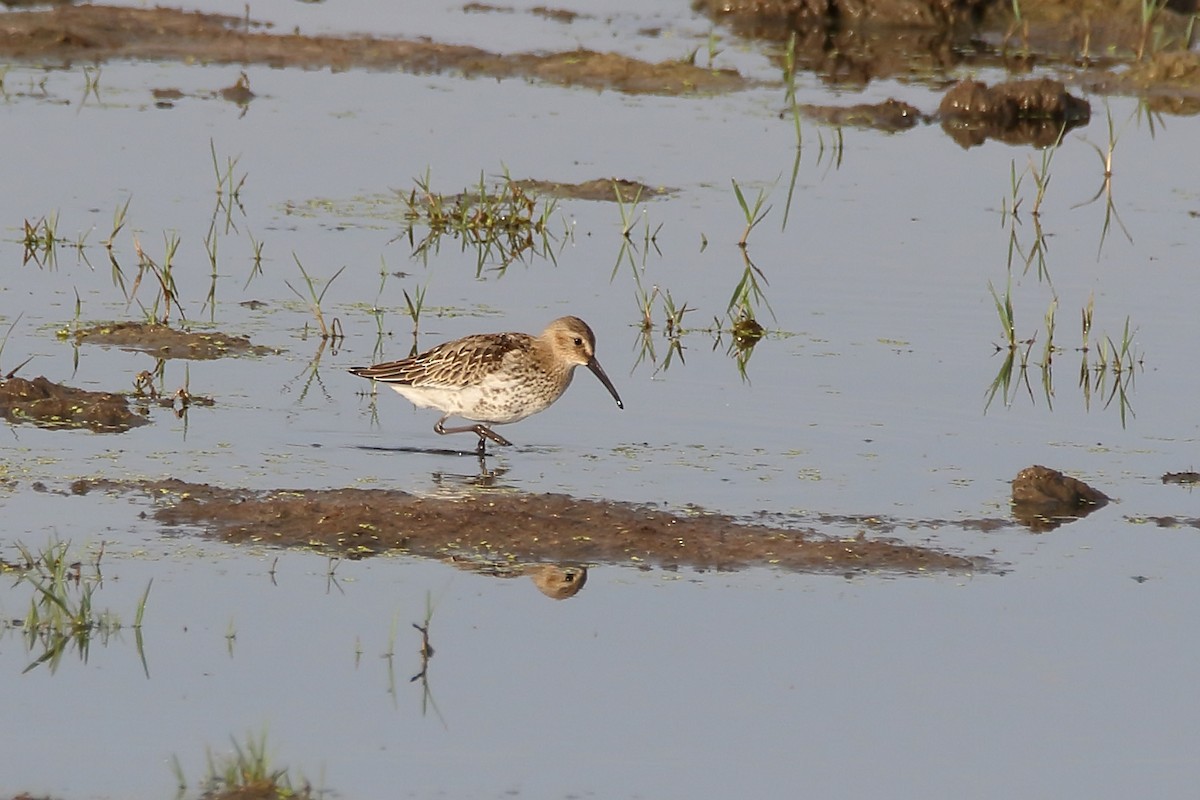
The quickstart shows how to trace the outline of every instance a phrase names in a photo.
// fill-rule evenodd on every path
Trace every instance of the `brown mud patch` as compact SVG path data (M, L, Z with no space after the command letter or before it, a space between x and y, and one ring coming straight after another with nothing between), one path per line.
M564 183L531 179L518 180L511 183L528 192L563 199L574 199L630 203L642 199L647 199L670 194L678 190L666 187L653 187L631 180L614 178L593 180L577 183Z
M31 380L12 376L0 382L0 416L12 423L30 423L44 428L61 429L87 429L97 432L123 432L150 422L146 416L130 407L127 397L120 394L85 390L58 384L40 376Z
M477 2L469 2L463 6L463 11L467 13L481 13L512 14L523 13L566 24L573 22L579 19L592 19L591 15L568 10L551 8L544 6L536 6L526 10L505 6L499 6Z
M273 67L398 69L419 74L449 72L498 78L527 78L552 84L652 94L716 93L744 88L752 84L733 70L704 69L681 60L653 64L625 56L582 49L557 53L496 54L479 48L417 40L383 39L368 36L342 37L269 33L266 25L244 18L160 8L120 8L91 5L6 14L0 32L0 56L39 63L96 62L113 59L145 59L227 64L265 64Z
M232 356L277 354L277 349L252 344L248 338L213 332L187 332L156 323L136 322L101 323L76 331L74 335L77 342L112 346L147 353L161 359L209 360Z
M837 540L809 531L742 523L724 515L683 516L606 501L581 499L555 494L479 493L456 499L418 497L401 491L369 489L249 491L171 480L152 482L117 482L97 479L77 481L71 488L77 494L97 490L146 493L156 500L154 519L168 526L199 526L209 535L231 542L310 548L353 559L392 551L456 562L520 564L547 562L558 564L615 564L668 569L724 570L763 567L802 572L970 572L989 566L986 560L860 535Z
M801 104L798 110L805 116L827 125L871 128L888 132L895 132L909 129L928 119L918 108L907 103L890 98L884 102L876 104L860 104L845 106Z

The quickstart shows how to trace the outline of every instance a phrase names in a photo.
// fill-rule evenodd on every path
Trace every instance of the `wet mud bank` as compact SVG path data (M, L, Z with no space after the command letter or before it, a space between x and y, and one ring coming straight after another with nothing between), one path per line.
M453 72L468 76L519 77L560 85L614 90L631 93L675 94L724 92L743 88L753 84L733 70L701 68L682 60L654 64L621 55L580 49L563 52L502 55L473 47L418 40L383 39L368 36L340 37L272 33L269 25L246 18L162 8L143 9L96 6L78 6L5 14L0 33L0 56L38 63L96 62L113 59L173 60L231 64L264 64L274 67L399 69L415 73Z
M1200 55L1192 50L1199 0L1147 5L1140 0L1100 3L1095 0L1052 0L1021 4L1018 17L1010 3L993 0L884 0L877 2L790 0L694 0L693 8L740 37L792 45L773 48L770 57L792 72L810 72L835 85L865 85L875 79L900 77L944 87L955 70L997 68L1018 76L1040 68L1054 71L1059 79L1096 93L1145 95L1152 110L1174 113L1200 113ZM5 13L0 33L0 57L41 64L96 63L112 59L174 60L224 64L264 64L272 67L397 69L415 73L454 73L470 77L523 78L552 84L640 94L707 94L733 91L760 85L731 69L698 66L689 58L652 63L625 56L582 49L547 53L498 54L471 46L367 36L320 36L273 32L270 24L243 17L161 8L127 8L87 5ZM245 82L221 92L228 99L245 104L255 96Z
M1191 51L1196 33L1192 16L1200 10L1197 0L1174 0L1168 3L1146 3L1141 0L1037 0L1017 5L1003 0L883 0L867 3L856 0L771 0L694 0L692 8L745 38L785 43L795 37L790 56L796 70L814 73L827 83L862 86L873 80L900 76L937 82L956 69L998 68L1013 73L1027 73L1037 68L1050 68L1101 93L1148 94L1157 110L1169 111L1180 106L1171 97L1200 98L1200 82L1194 77L1200 66L1200 55Z
M971 572L990 568L987 560L860 534L849 538L828 538L810 530L746 524L721 514L686 516L600 500L585 500L557 494L482 493L454 499L420 497L394 490L351 489L255 492L173 480L125 482L99 479L77 481L70 490L77 495L95 491L146 495L154 499L153 519L164 525L199 528L204 534L231 542L309 548L352 559L391 551L444 560L513 564L608 564L669 569L724 570L764 567L801 572Z

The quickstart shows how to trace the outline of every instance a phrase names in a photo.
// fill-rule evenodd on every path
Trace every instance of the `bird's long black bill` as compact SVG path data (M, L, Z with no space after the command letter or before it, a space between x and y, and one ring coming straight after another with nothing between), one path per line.
M617 391L597 360L593 357L588 361L587 366L605 386L615 400L618 407L623 409L624 405Z

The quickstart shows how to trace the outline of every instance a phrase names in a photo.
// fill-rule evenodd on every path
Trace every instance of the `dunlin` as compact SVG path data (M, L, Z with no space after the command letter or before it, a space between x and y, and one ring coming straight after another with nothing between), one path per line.
M575 316L556 318L538 337L523 333L478 334L447 342L409 359L349 369L352 374L386 383L418 407L439 409L444 414L433 427L438 434L473 432L480 436L476 452L484 456L487 438L503 446L512 444L487 426L517 422L550 406L561 396L571 382L575 368L582 364L592 371L613 396L619 408L624 408L620 396L595 357L595 337L588 324ZM477 424L450 428L443 426L448 417L458 416Z

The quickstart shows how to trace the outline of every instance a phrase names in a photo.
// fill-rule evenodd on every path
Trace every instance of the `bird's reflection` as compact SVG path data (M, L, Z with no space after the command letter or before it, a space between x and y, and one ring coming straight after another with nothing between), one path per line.
M529 577L540 592L551 599L558 600L568 599L579 593L587 582L588 568L577 564L561 564L539 563L525 564L505 562L470 560L455 555L446 561L460 569L499 578Z

